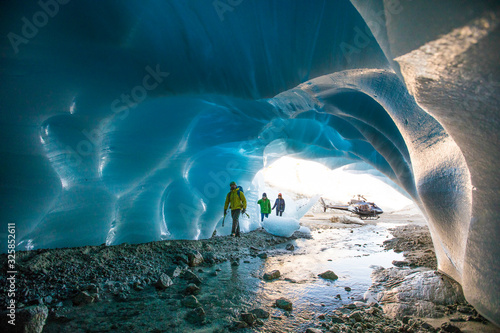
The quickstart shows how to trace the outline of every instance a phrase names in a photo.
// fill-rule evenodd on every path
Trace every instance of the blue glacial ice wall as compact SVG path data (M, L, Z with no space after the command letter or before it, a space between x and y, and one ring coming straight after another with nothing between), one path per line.
M408 1L259 1L237 0L199 1L104 1L90 3L62 0L30 2L3 1L0 10L2 87L0 91L2 226L2 251L6 251L6 223L15 223L18 249L147 242L164 239L198 239L211 237L214 228L221 234L221 210L230 179L242 185L250 203L258 199L260 188L253 177L266 165L284 155L319 161L332 169L354 163L366 172L381 174L418 204L428 219L441 270L461 283L468 300L484 315L499 324L500 260L498 211L499 176L496 166L499 160L499 52L498 5L493 1L460 2ZM260 227L258 219L243 220L245 231ZM256 206L249 205L251 216L257 216Z

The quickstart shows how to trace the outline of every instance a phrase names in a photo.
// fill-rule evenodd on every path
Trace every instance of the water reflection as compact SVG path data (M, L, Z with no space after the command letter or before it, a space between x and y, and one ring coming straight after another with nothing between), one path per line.
M286 244L282 244L267 250L268 259L253 258L241 260L238 266L233 266L230 261L219 265L221 271L217 278L208 281L205 290L211 293L218 294L223 301L222 307L233 309L231 313L238 317L238 312L248 311L255 308L262 308L271 313L272 318L264 321L264 326L250 329L254 331L264 332L276 330L281 331L285 330L292 331L306 328L307 322L315 316L328 313L344 304L351 303L356 300L362 300L363 295L371 284L372 265L390 267L393 260L402 260L403 256L392 251L385 251L381 245L389 234L385 225L368 225L368 226L340 229L330 229L312 233L313 239L299 239L291 242L295 248L294 252L285 250ZM274 302L283 296L293 302L293 309L290 313L273 307ZM276 269L282 274L279 280L267 281L262 280L263 274ZM336 281L325 280L317 275L330 269L340 277ZM349 287L351 291L346 291L345 287Z

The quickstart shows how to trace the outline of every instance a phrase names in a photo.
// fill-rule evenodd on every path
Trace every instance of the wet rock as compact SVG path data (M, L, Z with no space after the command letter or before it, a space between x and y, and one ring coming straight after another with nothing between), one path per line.
M99 288L94 284L90 284L88 285L83 289L86 290L90 293L92 294L96 294L99 293Z
M249 326L251 326L255 323L257 318L256 317L253 313L241 313L240 316L242 321L246 322Z
M333 271L329 270L324 272L318 275L324 279L333 280L339 279L338 278L338 277Z
M403 261L393 260L392 263L394 266L399 267L409 266L409 262L405 261Z
M370 308L366 310L366 312L372 315L378 316L376 315L381 315L383 311L380 308L376 307L370 307Z
M173 283L169 276L168 275L163 273L164 274L161 274L159 278L155 284L155 287L158 289L163 290L167 288L173 284Z
M279 270L274 270L268 273L265 273L263 276L264 280L268 280L268 281L276 279L278 279L281 275Z
M441 328L441 332L459 333L463 332L456 326L455 326L448 322L446 322L442 324L440 328Z
M203 324L206 318L206 314L203 308L202 307L198 307L193 310L189 311L186 315L186 320L191 323L194 324Z
M183 254L180 254L176 255L174 259L178 263L188 264L189 260L187 255Z
M212 252L205 252L203 255L204 262L205 262L209 264L214 264L216 263L218 259L216 255Z
M231 265L232 266L239 266L240 265L238 261L237 262L236 260L232 262Z
M258 256L258 257L262 259L266 259L268 256L266 252L262 252L256 255Z
M96 294L89 294L89 292L85 291L80 291L73 299L73 304L78 306L92 303L96 300Z
M305 332L306 333L321 333L323 332L319 329L315 328L307 328Z
M332 323L344 323L344 320L340 317L336 315L332 315L331 318Z
M234 324L235 327L239 329L246 328L248 327L248 324L246 322L242 321L236 321Z
M48 315L48 308L44 305L40 305L38 306L32 306L26 307L22 309L18 309L16 314L15 327L19 332L34 333L41 333L43 329L47 319ZM4 319L1 320L4 321Z
M469 306L460 305L458 306L457 307L457 311L464 314L473 314L473 308Z
M192 283L186 287L185 292L186 294L193 295L199 294L200 290L201 290L196 284Z
M390 269L377 269L373 271L372 276L373 283L365 295L365 299L374 300L384 304L384 314L391 318L401 318L405 316L428 317L434 318L442 316L445 306L465 301L460 285L447 277L432 270L388 268Z
M199 285L203 282L202 281L196 274L189 270L187 270L183 272L182 277L184 279L191 282L196 284Z
M252 310L249 312L253 314L258 318L265 319L269 318L270 314L270 313L260 308L257 308Z
M192 295L188 295L190 296L187 296L183 299L182 299L181 303L184 307L193 308L201 307L201 305L196 297Z
M288 311L292 311L293 307L292 302L285 298L280 298L275 302L275 306L281 309L287 310Z
M187 252L188 261L188 265L191 267L194 267L199 265L203 263L204 261L203 256L197 251Z
M137 291L142 291L144 288L141 284L140 282L135 282L133 285L133 289Z
M434 327L426 322L424 322L420 325L423 329L427 329L426 330L434 332L435 328L434 330Z
M182 271L181 270L179 266L175 265L172 265L167 268L166 273L172 278L174 278L180 275Z
M287 244L286 246L286 250L290 251L294 251L295 249L294 245L292 244Z
M353 303L352 303L342 306L347 309L356 309L356 305Z
M345 289L345 291L349 292L352 290L350 289L352 288L348 287L343 288Z
M353 319L355 322L359 322L363 321L363 319L361 311L353 311L348 317L349 320Z

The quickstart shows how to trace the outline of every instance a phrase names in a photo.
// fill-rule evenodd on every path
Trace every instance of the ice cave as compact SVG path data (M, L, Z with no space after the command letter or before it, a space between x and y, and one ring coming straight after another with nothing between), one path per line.
M255 174L284 155L318 162L332 169L344 166L382 178L417 204L428 221L440 269L462 285L466 299L485 317L500 326L500 222L498 216L500 144L500 5L497 1L323 0L108 1L41 0L37 1L1 1L0 26L2 31L0 121L1 129L2 253L7 251L7 224L15 223L18 250L145 242L169 239L206 239L220 226L222 206L230 180L237 180L250 200L257 200L261 192ZM260 227L258 219L241 227L248 231Z

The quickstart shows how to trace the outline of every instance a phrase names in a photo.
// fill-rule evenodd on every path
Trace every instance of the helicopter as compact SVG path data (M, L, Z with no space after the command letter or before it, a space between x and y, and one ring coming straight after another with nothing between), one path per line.
M320 198L321 203L323 206L325 213L328 208L348 211L358 216L361 220L372 219L379 219L380 217L379 215L384 211L373 202L368 202L363 195L357 194L349 201L347 206L338 206L328 205L324 202L323 198Z

